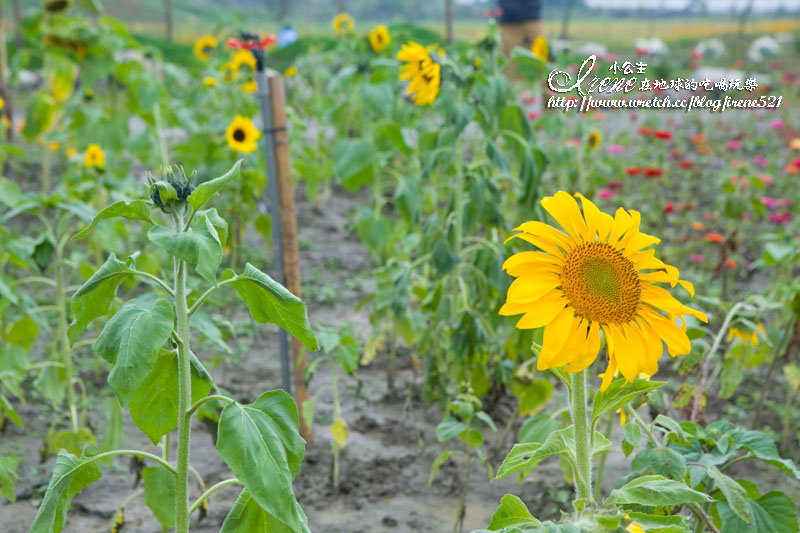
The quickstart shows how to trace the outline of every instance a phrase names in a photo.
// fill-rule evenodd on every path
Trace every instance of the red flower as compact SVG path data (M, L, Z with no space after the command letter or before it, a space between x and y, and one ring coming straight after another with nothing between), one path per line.
M660 178L663 174L663 169L655 167L648 167L644 169L644 174L645 178L652 179Z
M689 169L693 168L693 164L691 161L687 160L682 160L678 162L679 167L683 169Z
M609 189L614 190L619 190L623 187L623 183L619 181L609 181L607 185Z
M674 213L675 211L675 206L673 202L669 201L668 201L665 206L662 212L662 214L667 214Z
M720 243L724 242L725 239L723 235L717 232L710 232L706 234L704 238L706 242L715 243Z
M672 140L672 136L671 132L664 130L656 130L654 133L655 138L657 138L663 140Z
M737 261L731 258L727 258L724 264L726 268L731 269L735 269L739 266L738 265Z
M631 176L640 174L642 171L641 167L635 166L631 166L633 167L626 167L624 172L626 173L624 174Z
M643 126L638 129L638 133L645 136L649 135L652 133L652 129L647 126Z
M695 49L694 48L691 52L691 58L694 59L701 59L703 56L703 54L699 51Z

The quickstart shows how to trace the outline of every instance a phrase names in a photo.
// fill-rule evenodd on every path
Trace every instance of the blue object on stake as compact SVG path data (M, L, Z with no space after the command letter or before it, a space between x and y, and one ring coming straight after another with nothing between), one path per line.
M279 196L274 155L275 151L274 136L274 128L269 97L269 84L266 76L265 59L265 51L261 45L262 41L257 34L242 33L242 39L254 44L250 49L256 60L257 93L259 100L263 125L264 150L268 179L268 188L273 244L275 252L275 274L278 282L285 285L282 233L282 227L280 215ZM283 390L288 394L292 395L288 335L284 329L279 328L279 343L282 383Z

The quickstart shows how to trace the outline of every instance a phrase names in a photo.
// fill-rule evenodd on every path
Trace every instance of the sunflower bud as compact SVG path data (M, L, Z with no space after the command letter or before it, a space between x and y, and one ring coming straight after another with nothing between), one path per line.
M148 182L150 186L149 194L152 201L167 214L175 213L177 209L183 209L189 196L195 188L191 183L191 177L187 177L182 167L166 167L162 173L161 179L155 180L152 175L148 174Z

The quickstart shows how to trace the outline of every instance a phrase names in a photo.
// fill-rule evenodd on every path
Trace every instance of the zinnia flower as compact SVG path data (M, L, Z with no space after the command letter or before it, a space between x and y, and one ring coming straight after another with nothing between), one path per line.
M723 235L717 232L709 232L704 236L705 242L716 243L722 243L725 239Z
M549 47L548 43L546 39L543 35L538 35L534 41L531 47L531 51L535 57L539 59L543 62L547 62L549 55Z
M593 203L578 193L584 211L568 193L560 191L553 196L544 198L540 204L563 227L563 231L539 221L526 222L517 228L520 232L513 236L536 246L541 251L524 251L511 256L502 267L516 278L509 288L506 302L499 311L503 316L524 314L515 326L520 329L544 328L543 346L538 356L537 368L541 370L566 366L568 372L580 372L595 362L601 346L600 330L603 331L609 357L601 389L606 389L618 369L629 383L643 372L651 376L656 373L665 342L671 356L690 353L691 345L684 326L676 325L676 317L690 314L707 323L706 315L680 303L666 290L654 283L680 284L693 296L693 284L679 279L678 269L658 260L651 246L660 243L659 238L639 232L640 212L619 208L614 217L600 211Z
M617 144L609 144L607 148L608 152L614 154L620 154L624 152L625 150L623 145Z
M441 79L441 66L434 57L439 53L435 45L426 48L414 41L410 42L402 46L397 55L398 60L405 62L401 67L399 77L401 79L410 81L405 94L413 95L415 104L420 105L432 104L438 95Z
M631 176L640 174L642 171L641 167L635 166L631 166L633 167L626 167L624 172L626 173L624 174Z
M648 167L644 169L644 176L649 179L654 179L659 178L663 175L663 171L661 168L653 167Z
M641 135L646 136L651 134L652 133L652 129L647 126L643 126L638 129L638 133Z
M762 324L758 323L755 330L748 332L734 326L731 326L728 331L727 341L730 342L737 338L741 339L742 343L745 345L749 345L754 347L759 345L760 342L758 332L759 331L766 336L766 333Z
M735 140L730 140L726 142L726 147L731 150L736 150L741 149L742 145L741 141Z
M230 148L236 152L247 153L255 151L257 147L256 141L260 138L260 131L255 127L250 119L238 114L228 127L226 133L227 141Z
M671 132L664 130L658 130L654 132L654 137L661 140L672 140L672 136Z
M339 13L333 18L332 23L333 26L337 35L341 35L348 34L352 33L354 28L354 20L349 14L345 13Z
M369 34L369 42L372 48L376 53L380 53L388 46L391 41L391 37L387 27L382 25L373 29Z
M781 129L785 126L785 122L781 119L778 119L771 121L769 125L770 129Z
M90 144L87 148L84 158L84 166L87 168L95 168L103 171L105 167L105 154L99 144Z
M210 35L204 35L195 41L193 48L193 52L195 56L204 61L208 61L210 51L214 49L218 46L218 42L216 38Z
M694 144L701 145L706 143L706 136L700 133L699 133L692 135L691 140Z

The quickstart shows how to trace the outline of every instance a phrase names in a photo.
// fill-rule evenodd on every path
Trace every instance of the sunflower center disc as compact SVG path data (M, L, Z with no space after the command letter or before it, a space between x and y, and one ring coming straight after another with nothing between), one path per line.
M238 142L243 142L245 139L245 134L243 130L239 129L238 129L234 131L233 136L234 140Z
M576 315L601 323L617 323L630 321L635 314L640 300L641 290L638 275L632 262L623 256L621 252L609 244L601 242L592 242L582 244L570 252L566 259L560 277L563 291Z

